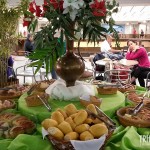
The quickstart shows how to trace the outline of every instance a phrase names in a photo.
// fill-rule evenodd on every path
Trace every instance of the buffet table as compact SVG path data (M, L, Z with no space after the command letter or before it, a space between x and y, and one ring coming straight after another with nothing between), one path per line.
M106 150L149 150L150 145L150 141L145 142L141 141L139 134L140 135L146 135L150 136L150 129L148 128L136 128L132 126L130 127L124 127L119 124L116 117L115 112L119 107L125 106L125 98L123 94L119 92L115 95L97 95L103 99L103 101L101 105L101 109L114 120L117 124L117 128L105 147ZM40 122L44 119L49 117L51 113L50 113L43 107L36 107L38 108L31 107L31 108L26 106L25 99L23 99L27 96L25 92L20 98L18 102L18 108L21 113L26 115L28 116L32 115L37 118L37 131L33 135L29 135L21 134L14 139L4 139L0 140L0 150L53 150L52 146L48 140L43 140L41 134L41 129ZM73 103L78 109L82 108L82 107L79 102L75 101L67 102L69 101L54 101L50 100L50 103L52 107L53 111L57 108L59 107L63 108L66 104ZM145 90L146 89L140 88L137 89L141 91Z

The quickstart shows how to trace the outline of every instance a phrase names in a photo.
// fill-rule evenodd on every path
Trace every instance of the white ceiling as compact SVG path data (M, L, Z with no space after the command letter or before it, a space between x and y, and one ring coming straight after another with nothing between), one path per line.
M141 22L150 20L150 0L117 0L115 1L119 2L120 7L119 8L119 12L117 14L113 14L113 19L114 17L115 21L120 22L125 22L123 21L130 22L128 21L137 22ZM17 3L21 0L8 0L8 2L10 6L14 6L18 4ZM41 5L43 2L43 0L35 0L38 5Z

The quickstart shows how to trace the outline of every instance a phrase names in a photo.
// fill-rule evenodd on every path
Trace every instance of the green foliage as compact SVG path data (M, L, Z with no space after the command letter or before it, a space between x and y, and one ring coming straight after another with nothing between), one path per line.
M0 52L0 56L3 55L9 55L12 50L13 46L16 41L16 35L15 37L16 29L18 24L18 20L21 15L25 9L26 8L28 7L29 0L21 0L21 2L18 6L13 8L9 8L7 5L7 0L1 0L0 3L0 47L1 51Z
M48 72L56 62L56 59L62 55L64 50L64 43L61 39L63 36L66 37L71 40L75 40L79 42L80 42L81 39L84 40L88 39L88 42L94 42L94 44L99 41L102 37L105 37L107 33L113 33L114 36L116 40L116 45L119 46L119 39L118 35L116 31L113 27L115 23L112 17L112 13L118 12L118 8L119 4L114 0L106 2L106 10L107 10L105 15L97 16L93 15L93 13L90 8L89 4L92 0L84 0L85 6L84 8L79 10L77 15L74 21L71 20L69 13L63 14L61 10L60 9L56 9L51 5L49 0L46 0L48 4L46 7L46 9L44 17L46 17L48 21L48 24L44 27L41 28L41 31L37 32L35 36L35 43L36 47L35 52L29 57L32 59L40 59L39 63L38 65L38 69L42 62L46 64L46 71ZM35 27L37 23L37 17L33 18L28 30L34 32ZM54 36L56 34L56 30L61 30L61 37L59 43ZM76 33L83 33L81 37L77 39ZM109 29L104 28L102 24L107 24L109 25ZM28 13L29 18L32 15ZM74 29L72 26L74 23ZM72 33L74 32L75 34Z

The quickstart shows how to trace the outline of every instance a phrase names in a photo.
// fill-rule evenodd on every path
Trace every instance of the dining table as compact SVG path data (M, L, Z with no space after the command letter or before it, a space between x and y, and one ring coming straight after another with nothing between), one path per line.
M18 104L17 111L26 116L34 118L37 125L36 128L37 129L35 133L31 134L32 135L22 134L18 135L15 139L0 139L0 150L54 150L54 148L51 143L47 139L43 139L41 131L42 131L41 122L43 120L50 117L51 113L57 109L58 108L64 108L67 104L72 103L79 109L83 109L84 108L80 103L80 102L76 100L72 101L65 101L55 100L49 99L49 102L52 108L52 112L50 112L47 111L44 106L33 107L29 107L27 106L25 101L25 97L27 97L27 93L24 93L18 100ZM150 129L148 128L139 128L132 126L123 127L117 119L116 112L119 108L123 107L128 104L128 102L125 98L124 94L118 91L117 94L109 95L101 95L96 92L96 96L97 96L102 98L102 103L100 107L102 111L106 113L116 124L116 129L111 137L105 146L104 150L149 150L150 144L150 142L146 141L142 142L140 138L143 136L149 136L150 134ZM145 88L140 87L136 87L136 88L140 93L145 92Z

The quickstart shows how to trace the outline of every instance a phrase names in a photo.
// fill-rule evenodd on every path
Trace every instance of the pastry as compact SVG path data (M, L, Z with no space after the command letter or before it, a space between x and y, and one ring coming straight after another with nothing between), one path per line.
M97 114L97 112L95 106L93 104L89 104L86 108L92 112L96 114Z
M90 140L94 139L93 135L88 131L86 131L80 134L80 140L84 141L89 140Z
M64 120L67 122L68 122L73 130L75 129L76 125L71 117L69 117Z
M64 121L62 122L58 125L58 127L64 134L66 134L73 131L70 124L68 122Z
M74 119L75 124L78 125L83 124L85 120L86 120L88 115L86 111L84 110L82 110L78 112Z
M89 129L89 130L95 138L99 138L101 136L105 134L108 134L108 129L104 123L99 123L101 124L96 124L91 126Z
M46 119L41 123L42 125L45 129L46 131L49 127L53 127L58 125L57 121L56 121L52 119Z
M64 116L64 120L65 119L68 117L65 111L59 108L55 111L58 111Z
M20 134L24 134L25 131L24 131L23 127L19 126L16 126L12 127L9 131L9 135L7 135L11 138L14 138L18 136Z
M64 140L66 141L73 140L77 140L79 136L80 135L76 132L71 132L69 133L64 136Z
M80 134L81 133L88 130L90 127L88 124L82 124L77 126L76 125L75 132L76 132Z
M59 123L57 124L59 124L64 121L64 116L58 111L56 111L51 114L51 119L53 119Z
M54 137L60 140L63 140L64 139L64 135L62 131L56 127L52 127L48 128L48 133Z
M66 106L65 105L64 109L68 116L69 116L76 113L77 111L77 109L74 104L70 104Z

